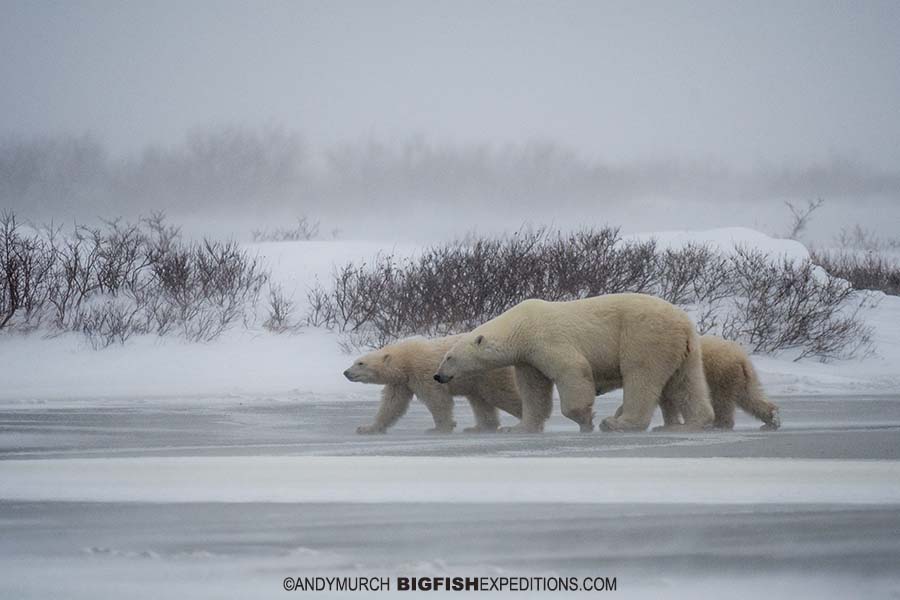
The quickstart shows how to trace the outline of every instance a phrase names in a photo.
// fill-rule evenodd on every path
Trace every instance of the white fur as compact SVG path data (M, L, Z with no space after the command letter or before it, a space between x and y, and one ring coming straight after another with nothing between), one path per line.
M384 385L381 403L373 423L358 427L357 433L383 433L405 413L414 394L424 403L433 416L435 427L428 432L450 433L456 426L452 412L454 396L463 396L470 402L477 424L471 431L496 431L499 424L498 408L516 416L521 417L521 400L516 387L513 368L495 369L462 377L450 385L443 385L434 380L434 374L445 353L461 336L451 336L431 340L419 337L407 339L388 346L359 358L345 372L345 376L352 381Z
M552 384L557 385L563 414L579 424L583 432L593 430L593 402L596 394L604 389L625 388L621 415L608 417L601 424L606 430L645 430L661 397L665 396L685 419L679 428L698 429L711 425L714 416L703 372L699 336L686 313L664 300L643 294L613 294L568 302L525 301L461 337L446 354L437 371L438 377L451 383L458 377L491 368L516 366L516 378L523 400L522 421L517 428L526 431L541 431L549 414Z
M736 406L763 422L761 429L768 430L778 429L781 425L778 407L767 399L748 354L738 343L714 336L709 335L701 337L704 373L708 384L715 416L714 427L724 429L734 429L734 414ZM666 425L677 424L679 416L676 410L669 410L667 399L663 398L661 404Z

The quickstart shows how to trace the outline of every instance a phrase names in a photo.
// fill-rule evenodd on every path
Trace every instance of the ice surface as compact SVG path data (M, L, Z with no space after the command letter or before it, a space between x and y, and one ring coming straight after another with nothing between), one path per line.
M459 426L453 435L433 435L424 433L434 423L421 402L413 402L406 416L385 435L357 436L356 427L372 420L379 399L373 386L367 399L353 400L337 397L314 399L307 395L175 398L112 398L99 403L90 399L28 405L0 409L0 459L177 456L336 456L643 457L807 458L845 460L900 460L900 402L896 396L853 397L773 398L779 405L784 424L779 432L759 432L759 421L738 411L734 432L581 434L556 408L543 435L483 434L463 433L462 429L475 423L467 403L458 401L454 417ZM595 400L595 411L600 417L613 413L622 400L604 396ZM506 414L500 419L509 425L517 420ZM653 424L662 424L658 410Z
M596 458L574 457L535 458L457 457L372 457L242 456L238 457L168 457L14 460L0 461L0 477L4 482L0 500L31 501L151 502L181 503L186 502L354 502L403 503L407 502L498 503L518 502L593 503L793 504L900 504L900 461L779 460L722 458Z
M3 408L0 417L0 598L213 598L281 597L284 576L560 575L617 577L618 593L626 598L693 597L754 598L763 590L768 598L888 596L900 588L895 566L900 557L900 478L897 471L900 398L776 398L786 419L783 431L759 433L752 419L739 417L737 431L687 434L582 434L556 413L545 435L424 435L430 417L419 403L385 436L358 436L353 429L373 415L378 397L365 400L291 397L83 399ZM618 401L600 397L596 410L605 415ZM472 417L459 405L456 418L464 427Z
M633 598L889 598L900 589L895 567L900 557L900 511L895 507L674 505L436 504L94 504L32 502L0 504L0 597L22 599L60 597L75 599L120 598L284 598L283 577L340 575L399 576L616 576L616 597ZM373 597L421 597L425 594L379 593ZM517 597L567 597L571 594L513 594ZM366 597L360 593L326 597Z

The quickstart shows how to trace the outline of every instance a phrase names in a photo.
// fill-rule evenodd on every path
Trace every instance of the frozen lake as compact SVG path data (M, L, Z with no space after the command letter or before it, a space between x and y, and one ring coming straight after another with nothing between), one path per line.
M456 410L457 432L451 435L425 435L424 430L433 425L424 406L414 401L407 415L385 435L363 436L355 434L356 426L370 422L377 407L376 394L369 400L314 401L308 398L274 398L74 401L63 403L8 405L0 408L0 459L57 458L85 457L314 455L329 456L506 456L725 457L864 459L900 459L900 397L881 396L857 397L772 398L781 408L783 428L776 432L759 432L760 423L739 412L735 432L671 433L579 433L572 422L559 415L558 405L544 435L464 434L461 429L474 424L468 406L458 401ZM598 398L595 421L614 412L621 400ZM516 420L504 415L504 423L513 424ZM662 424L658 410L653 425Z
M898 597L900 585L900 397L778 398L785 426L780 432L758 432L752 419L739 419L737 431L693 434L581 434L557 415L545 435L424 435L430 417L419 404L387 436L357 436L353 430L372 417L376 405L370 400L278 398L119 400L7 404L0 413L0 597L19 598L214 598L283 597L282 580L289 576L514 576L559 575L617 577L617 594L626 597ZM598 415L612 413L619 400L605 399L597 402ZM470 424L466 406L458 405L458 430Z

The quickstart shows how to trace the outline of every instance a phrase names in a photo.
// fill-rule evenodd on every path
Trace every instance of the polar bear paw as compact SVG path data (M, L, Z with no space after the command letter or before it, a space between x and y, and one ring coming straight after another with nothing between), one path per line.
M542 426L539 427L531 425L527 425L521 422L513 426L508 426L500 427L497 431L504 433L540 433L544 430Z
M456 421L445 424L437 425L424 431L425 433L431 435L443 435L452 433L456 425Z
M488 434L496 433L499 427L481 426L473 426L471 427L467 427L463 429L463 433Z
M611 417L607 417L602 420L600 424L600 430L608 432L627 432L642 431L646 430L646 427L637 426L616 418L613 416Z
M357 434L365 435L374 434L386 434L386 429L373 424L370 425L365 425L359 426L356 430Z
M774 431L779 429L781 425L781 420L779 412L776 408L772 413L770 419L763 424L760 428L760 430L765 431Z
M693 433L711 431L731 431L734 425L716 425L711 423L707 424L677 423L667 425L663 425L652 428L652 432L672 432Z

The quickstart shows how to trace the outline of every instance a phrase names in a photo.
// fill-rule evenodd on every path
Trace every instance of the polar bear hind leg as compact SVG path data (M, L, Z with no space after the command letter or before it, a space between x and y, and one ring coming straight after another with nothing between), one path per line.
M431 414L434 420L434 427L426 430L426 433L451 433L457 424L453 419L453 397L447 391L440 389L436 390L430 389L418 395L419 399L423 402Z
M660 399L659 405L661 410L664 425L660 428L654 428L654 430L670 428L676 428L682 425L681 415L676 402L664 395Z
M684 420L684 425L673 425L672 429L677 429L697 431L708 428L713 424L715 416L703 367L701 352L696 339L689 341L685 359L665 385L663 392L665 398L672 401Z
M762 430L777 430L781 425L779 408L768 400L754 372L745 366L746 386L735 395L735 402L741 409L763 421Z
M636 371L625 375L624 380L624 397L620 415L605 418L600 425L602 429L608 431L645 431L651 422L653 413L661 397L664 383L655 381L644 373Z

